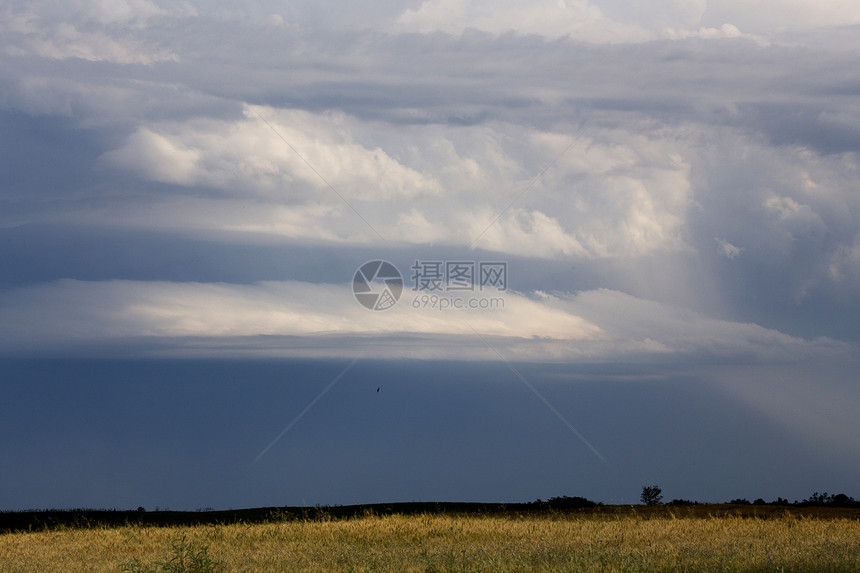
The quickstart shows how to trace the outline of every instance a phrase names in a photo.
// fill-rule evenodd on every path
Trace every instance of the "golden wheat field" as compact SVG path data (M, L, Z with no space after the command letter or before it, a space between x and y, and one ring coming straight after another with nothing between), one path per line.
M582 518L574 515L530 516L460 516L426 515L371 516L342 520L315 520L186 527L138 527L78 529L0 534L0 571L5 572L212 571L238 572L329 571L451 571L597 571L604 572L673 571L860 571L860 522L852 519L826 519L786 515L774 518L717 517L699 518L679 517L644 518L636 515ZM178 563L176 544L183 540L187 552L207 556L211 563L197 567Z

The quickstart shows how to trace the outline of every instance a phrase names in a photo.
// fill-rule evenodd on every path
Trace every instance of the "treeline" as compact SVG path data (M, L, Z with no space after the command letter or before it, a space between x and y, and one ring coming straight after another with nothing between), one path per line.
M860 508L860 501L856 501L851 497L843 493L831 495L826 492L820 493L816 491L807 499L791 502L781 497L774 501L768 502L761 498L756 499L752 502L744 498L736 498L727 503L735 505L742 505L812 507ZM699 502L682 499L674 499L664 504L662 490L658 485L647 485L642 487L640 499L642 504L651 506L658 505L680 506L701 505Z
M772 501L765 501L762 497L751 501L745 498L739 498L733 499L727 503L735 505L775 506L798 507L823 507L846 508L860 508L860 502L845 494L839 494L831 495L825 492L821 493L815 492L809 497L803 500L796 500L792 502L787 499L780 497ZM696 501L680 499L675 499L666 503L665 505L676 506L699 505L702 503Z
M760 498L750 501L744 498L733 499L726 503L736 505L811 507L860 508L860 502L843 493L832 495L826 492L822 493L816 492L806 499L792 501L779 497L771 502ZM605 505L600 502L595 502L583 497L560 496L543 500L539 499L526 505L530 508L537 509L577 509L598 507ZM660 489L655 486L649 486L643 489L643 496L641 500L644 505L684 506L707 505L715 505L710 502L700 502L687 499L676 499L663 503Z
M608 505L577 496L560 496L523 503L417 502L382 504L366 504L345 506L279 507L221 510L176 511L162 510L148 511L141 506L137 510L93 509L11 511L0 511L0 534L7 532L48 530L66 527L76 528L117 527L128 525L149 526L189 526L209 524L254 523L297 520L312 521L359 518L374 515L448 514L467 515L494 515L524 512L533 513L556 511L596 512L637 510L632 505ZM663 503L661 489L656 486L647 486L643 491L642 505L663 507L680 506L702 506L693 510L708 516L720 506L726 511L737 511L731 506L787 506L806 512L811 510L802 508L860 508L860 502L844 494L815 493L803 500L791 502L779 496L775 501L734 499L726 504L717 504L678 499Z
M759 498L751 502L746 499L735 499L729 502L733 504L752 505L769 505L786 506L811 507L860 508L860 502L849 496L843 493L831 495L826 492L823 493L815 492L808 498L803 500L791 502L780 497L775 501L767 502L761 498Z

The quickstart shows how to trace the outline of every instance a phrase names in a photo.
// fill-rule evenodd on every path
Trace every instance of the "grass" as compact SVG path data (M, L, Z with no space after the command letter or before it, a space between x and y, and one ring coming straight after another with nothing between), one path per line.
M187 542L185 536L180 539L172 542L172 554L167 558L148 563L137 558L133 558L119 565L123 571L129 573L220 573L224 568L223 563L212 558L208 552L208 545L199 546L193 542Z
M860 521L848 518L804 517L787 513L765 518L727 515L707 517L662 513L653 515L627 512L582 514L434 515L430 514L369 516L347 519L290 520L266 523L159 527L132 525L118 528L62 529L0 535L0 572L59 571L69 572L170 571L200 572L371 571L457 572L462 571L592 571L609 572L714 571L737 572L767 571L832 572L860 570ZM186 555L184 565L177 560L180 554ZM190 568L195 555L197 569Z

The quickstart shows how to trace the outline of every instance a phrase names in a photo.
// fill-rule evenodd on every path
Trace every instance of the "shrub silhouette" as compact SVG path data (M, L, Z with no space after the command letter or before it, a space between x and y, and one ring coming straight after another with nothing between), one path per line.
M699 505L699 502L691 500L683 499L674 499L666 503L666 505L673 506L684 506Z
M603 504L595 502L583 497L575 496L571 497L567 496L553 497L546 500L539 499L527 505L541 509L575 509L596 507Z
M643 486L640 498L641 502L646 505L660 505L662 501L662 491L660 487L656 485L649 486Z
M856 506L857 502L853 498L841 493L842 494L837 494L831 497L830 504L836 507L849 507Z
M549 499L548 503L551 508L558 509L569 509L582 508L595 507L599 504L583 497L575 496L573 497L563 496L561 497L554 497Z
M834 495L830 495L826 492L820 493L815 491L810 497L795 504L802 506L820 506L843 507L858 507L860 504L852 498L843 493Z

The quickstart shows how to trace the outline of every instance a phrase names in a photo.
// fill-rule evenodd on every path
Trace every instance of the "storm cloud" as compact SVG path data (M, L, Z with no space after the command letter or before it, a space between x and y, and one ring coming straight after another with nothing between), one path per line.
M0 11L0 266L0 354L7 359L112 356L139 359L340 359L452 361L567 365L572 371L623 363L619 371L669 377L703 366L702 381L785 424L817 429L822 416L791 416L809 396L800 379L786 383L787 402L779 408L739 381L759 376L773 393L786 372L811 364L830 364L824 383L856 405L856 392L845 389L860 339L860 75L860 8L801 0L753 3L713 0L625 3L612 0L521 3L455 0L381 1L366 9L333 2L253 2L239 9L225 2L164 3L148 0L77 1L73 2L7 2ZM411 267L419 261L504 261L509 275L502 306L483 311L423 308ZM405 277L404 293L396 307L368 312L352 295L353 274L364 261L391 260ZM815 436L838 433L830 424ZM843 456L853 446L837 439Z

